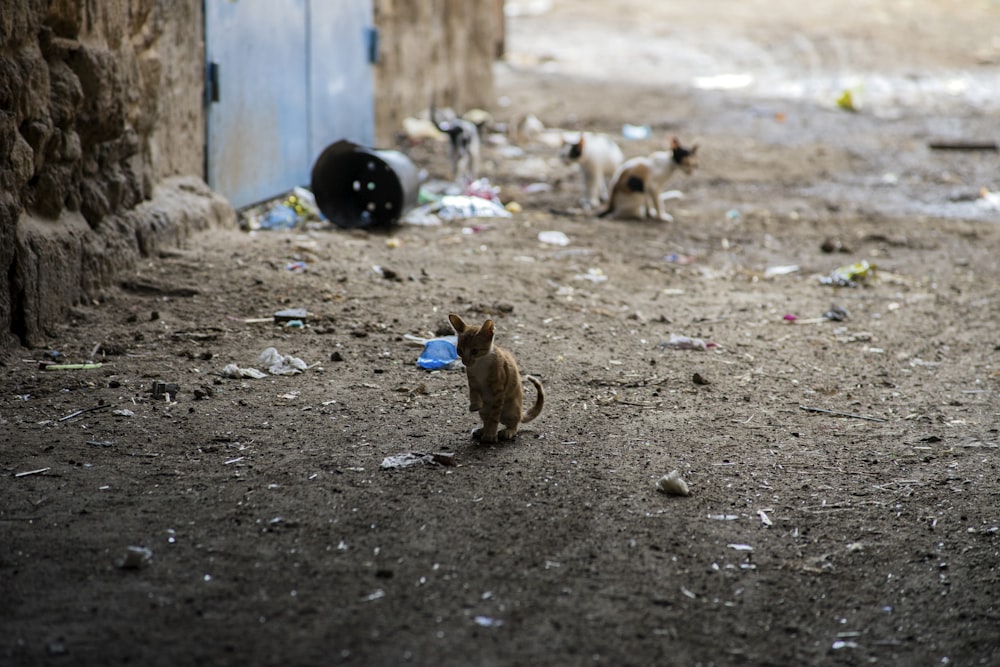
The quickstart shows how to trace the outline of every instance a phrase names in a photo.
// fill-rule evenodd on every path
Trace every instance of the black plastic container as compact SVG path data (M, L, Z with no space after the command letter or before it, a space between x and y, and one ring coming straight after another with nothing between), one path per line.
M340 140L328 146L317 159L312 169L311 186L318 207L329 221L342 228L359 228L388 229L396 224L404 212L416 204L419 191L419 172L408 157L398 151L370 149L346 140Z

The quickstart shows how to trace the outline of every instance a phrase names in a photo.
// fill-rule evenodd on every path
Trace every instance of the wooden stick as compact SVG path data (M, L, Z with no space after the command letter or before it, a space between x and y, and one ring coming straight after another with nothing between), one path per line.
M929 148L936 150L953 150L974 151L978 150L991 151L998 151L998 143L990 141L962 140L939 140L929 142Z
M78 416L85 413L107 408L110 407L110 404L102 404L94 407L78 410L59 419L60 422L65 421Z
M50 467L46 467L44 468L28 471L17 473L14 475L16 479L17 478L38 474L44 473L50 470Z
M824 409L802 405L800 405L800 408L806 411L828 414L859 419L880 422L885 422L889 420L883 418L873 417L851 413Z

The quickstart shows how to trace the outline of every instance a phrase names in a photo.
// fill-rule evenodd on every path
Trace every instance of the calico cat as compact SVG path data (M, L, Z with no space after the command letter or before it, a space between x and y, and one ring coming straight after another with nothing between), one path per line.
M564 137L559 156L565 164L578 163L582 175L583 195L582 204L585 209L596 208L600 203L608 200L607 180L624 161L624 155L615 141L607 135L582 132L576 142L569 141Z
M469 325L458 314L449 314L449 320L458 335L457 351L465 367L469 386L470 412L478 412L484 425L473 432L473 436L485 444L514 439L520 423L532 421L540 414L544 405L545 395L540 381L532 376L525 376L535 386L537 397L534 406L527 412L522 414L523 390L517 363L511 353L494 344L494 322L489 318L481 326ZM506 427L498 432L498 428L501 423Z
M624 162L613 177L611 191L607 208L598 217L605 217L612 214L619 218L630 218L641 219L648 217L660 220L672 220L671 216L661 211L660 194L666 183L678 168L690 176L698 165L697 154L697 144L686 150L675 136L671 141L671 150L655 152L649 156L632 158Z
M430 110L430 118L439 131L448 135L450 148L451 179L457 183L466 184L470 183L476 179L479 165L480 147L479 127L474 123L458 117L444 121L440 121L432 99Z

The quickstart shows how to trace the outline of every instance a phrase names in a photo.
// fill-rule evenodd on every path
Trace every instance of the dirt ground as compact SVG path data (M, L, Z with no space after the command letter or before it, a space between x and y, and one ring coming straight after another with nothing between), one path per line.
M511 3L515 9L544 9L509 19L507 61L498 65L498 122L533 113L549 126L621 133L623 123L651 126L650 139L621 142L627 155L647 154L671 134L699 144L700 170L670 183L685 196L667 201L674 223L612 221L560 213L575 206L580 184L548 146L526 143L523 154L489 143L484 173L524 209L511 218L400 226L389 235L321 228L288 232L216 231L146 262L96 303L80 305L49 345L5 360L0 398L0 665L859 665L1000 665L1000 463L999 214L978 193L1000 188L997 152L930 150L932 140L998 140L996 86L1000 61L1000 6L986 2L595 2ZM462 370L426 371L414 365L421 348L403 337L447 334L447 313L496 321L498 338L547 389L547 407L511 444L477 445ZM268 346L310 365L303 374L252 379L222 378L224 366L255 367ZM855 287L824 286L818 277L861 260L876 266L871 280ZM405 452L454 454L452 463L383 470L383 458ZM443 143L404 146L416 164L441 177L446 165ZM655 483L673 469L690 485L688 497L661 494ZM285 307L309 311L304 328L276 327L270 316ZM100 362L93 370L40 371L53 350L67 363ZM707 350L676 350L664 345L676 333L716 343ZM844 89L855 92L856 112L834 104ZM541 243L542 231L562 231L568 246ZM158 382L177 384L176 394L154 397ZM842 322L823 317L836 306L848 313Z

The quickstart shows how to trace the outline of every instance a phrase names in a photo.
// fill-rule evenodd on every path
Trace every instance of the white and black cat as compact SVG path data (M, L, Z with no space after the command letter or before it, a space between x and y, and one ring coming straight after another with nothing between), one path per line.
M480 157L480 145L479 128L476 124L458 117L443 121L439 121L433 100L430 109L430 118L439 131L448 135L450 147L450 160L451 172L450 176L456 183L467 184L477 179Z
M581 172L583 191L582 205L586 209L596 208L602 202L608 201L609 194L607 181L624 160L624 155L615 141L609 135L582 132L574 142L564 137L559 156L565 164L578 164Z
M619 218L643 219L647 217L659 220L672 220L672 217L661 210L660 194L669 178L679 169L687 174L691 174L698 165L696 144L689 149L684 148L676 137L672 137L670 151L657 151L648 156L631 158L622 164L612 179L612 185L607 208L599 214L599 217L613 216Z

